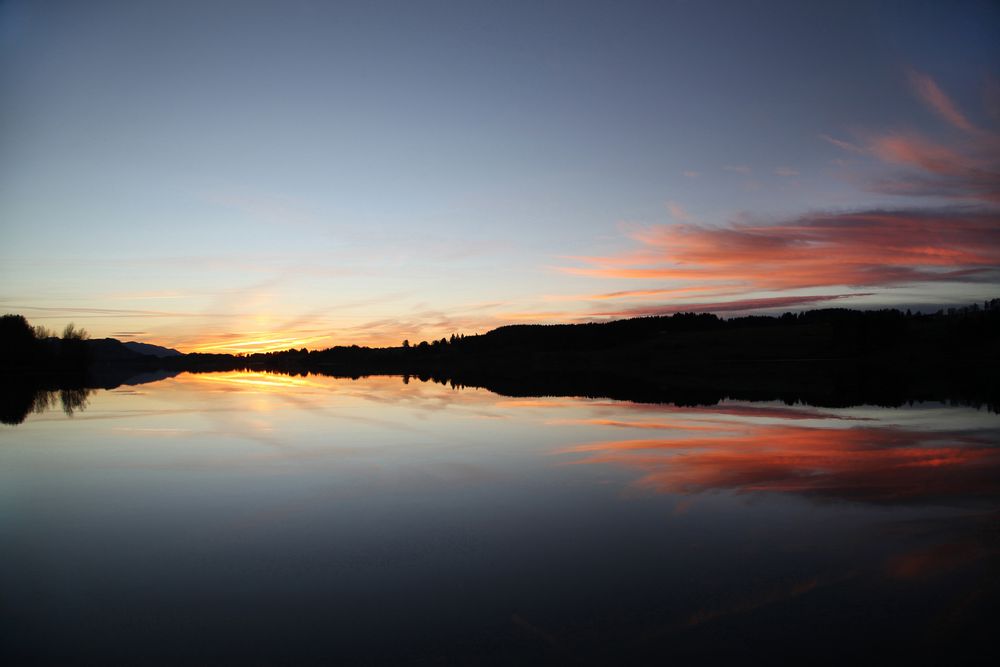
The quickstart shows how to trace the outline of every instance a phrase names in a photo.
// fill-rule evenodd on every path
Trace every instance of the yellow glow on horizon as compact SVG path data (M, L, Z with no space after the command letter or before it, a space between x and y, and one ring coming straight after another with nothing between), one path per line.
M382 323L377 327L369 328L363 324L359 326L350 321L327 324L330 333L315 336L316 327L306 331L270 331L253 328L231 327L239 334L208 334L196 337L193 341L186 337L157 336L157 344L175 348L184 353L205 353L246 354L274 352L305 348L312 350L320 350L332 347L357 345L365 347L397 347L405 340L416 346L421 341L431 342L449 337L453 334L476 335L506 324L516 323L516 318L486 316L478 318L471 318L456 325L430 325L421 323L411 324L402 321L398 325ZM536 319L543 321L554 319L543 315Z
M328 340L329 336L298 337L293 336L260 338L225 342L207 342L191 346L191 352L240 354L251 353L260 353L300 349L318 341Z

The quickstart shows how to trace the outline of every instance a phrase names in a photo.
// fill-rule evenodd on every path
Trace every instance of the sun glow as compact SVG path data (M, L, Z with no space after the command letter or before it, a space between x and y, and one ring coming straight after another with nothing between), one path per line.
M295 387L329 388L329 383L315 377L305 376L295 376L263 372L237 371L200 374L185 374L179 377L184 382L220 385L230 388L252 391L270 391Z
M319 341L327 341L329 336L298 337L291 336L256 338L223 342L211 341L193 345L191 352L242 354L262 353L307 347ZM326 343L322 347L327 347Z

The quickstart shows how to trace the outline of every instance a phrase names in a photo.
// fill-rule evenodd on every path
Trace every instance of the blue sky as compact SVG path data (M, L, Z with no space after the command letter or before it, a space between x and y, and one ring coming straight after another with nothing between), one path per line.
M0 306L55 328L73 320L97 335L129 336L194 349L238 350L417 340L523 321L573 321L698 308L724 313L837 305L936 305L998 296L998 127L1000 123L1000 11L995 3L706 2L636 3L4 2L0 12Z

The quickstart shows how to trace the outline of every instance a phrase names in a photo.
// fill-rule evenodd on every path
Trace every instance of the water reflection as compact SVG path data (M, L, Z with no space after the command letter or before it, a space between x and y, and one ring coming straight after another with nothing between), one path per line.
M308 376L299 376L262 372L244 372L235 371L192 375L188 374L179 377L180 382L228 387L234 390L241 390L249 387L256 391L274 391L305 387L323 387L322 383L315 380L310 380Z
M65 415L70 417L86 409L89 397L97 390L89 388L77 387L50 389L15 383L5 385L0 395L0 423L11 425L21 424L31 414L40 414L60 406Z
M585 455L576 463L625 466L641 473L634 485L666 493L688 495L714 491L730 491L740 493L787 493L813 498L885 503L935 502L951 503L1000 497L1000 428L991 416L973 411L923 407L909 411L873 410L835 411L801 407L726 404L694 409L665 408L639 411L655 413L657 419L587 419L583 423L604 431L612 429L644 433L652 430L663 434L659 437L602 439L566 448L563 453Z
M0 662L12 664L262 663L629 664L772 662L839 664L871 660L951 663L991 652L1000 584L1000 415L972 408L927 403L897 408L837 408L732 401L692 407L559 397L514 398L400 377L343 378L242 373L189 374L66 397L74 418L57 411L63 396L50 393L20 425L0 429L0 627L14 628L0 644Z

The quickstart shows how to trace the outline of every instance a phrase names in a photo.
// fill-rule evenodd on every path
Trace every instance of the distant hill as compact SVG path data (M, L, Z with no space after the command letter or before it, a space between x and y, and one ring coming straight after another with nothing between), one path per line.
M153 358L177 357L182 355L178 351L150 344L134 342L123 342L113 338L103 338L101 339L87 339L79 342L85 351L90 363L104 363L133 362ZM51 337L41 341L48 349L57 354L67 343L58 338Z
M106 338L102 339L90 339L83 341L90 360L95 363L108 363L134 361L143 359L146 355L131 349L121 342L113 338Z
M147 343L129 341L121 343L129 349L140 354L148 355L160 358L167 357L181 356L182 353L174 349Z

